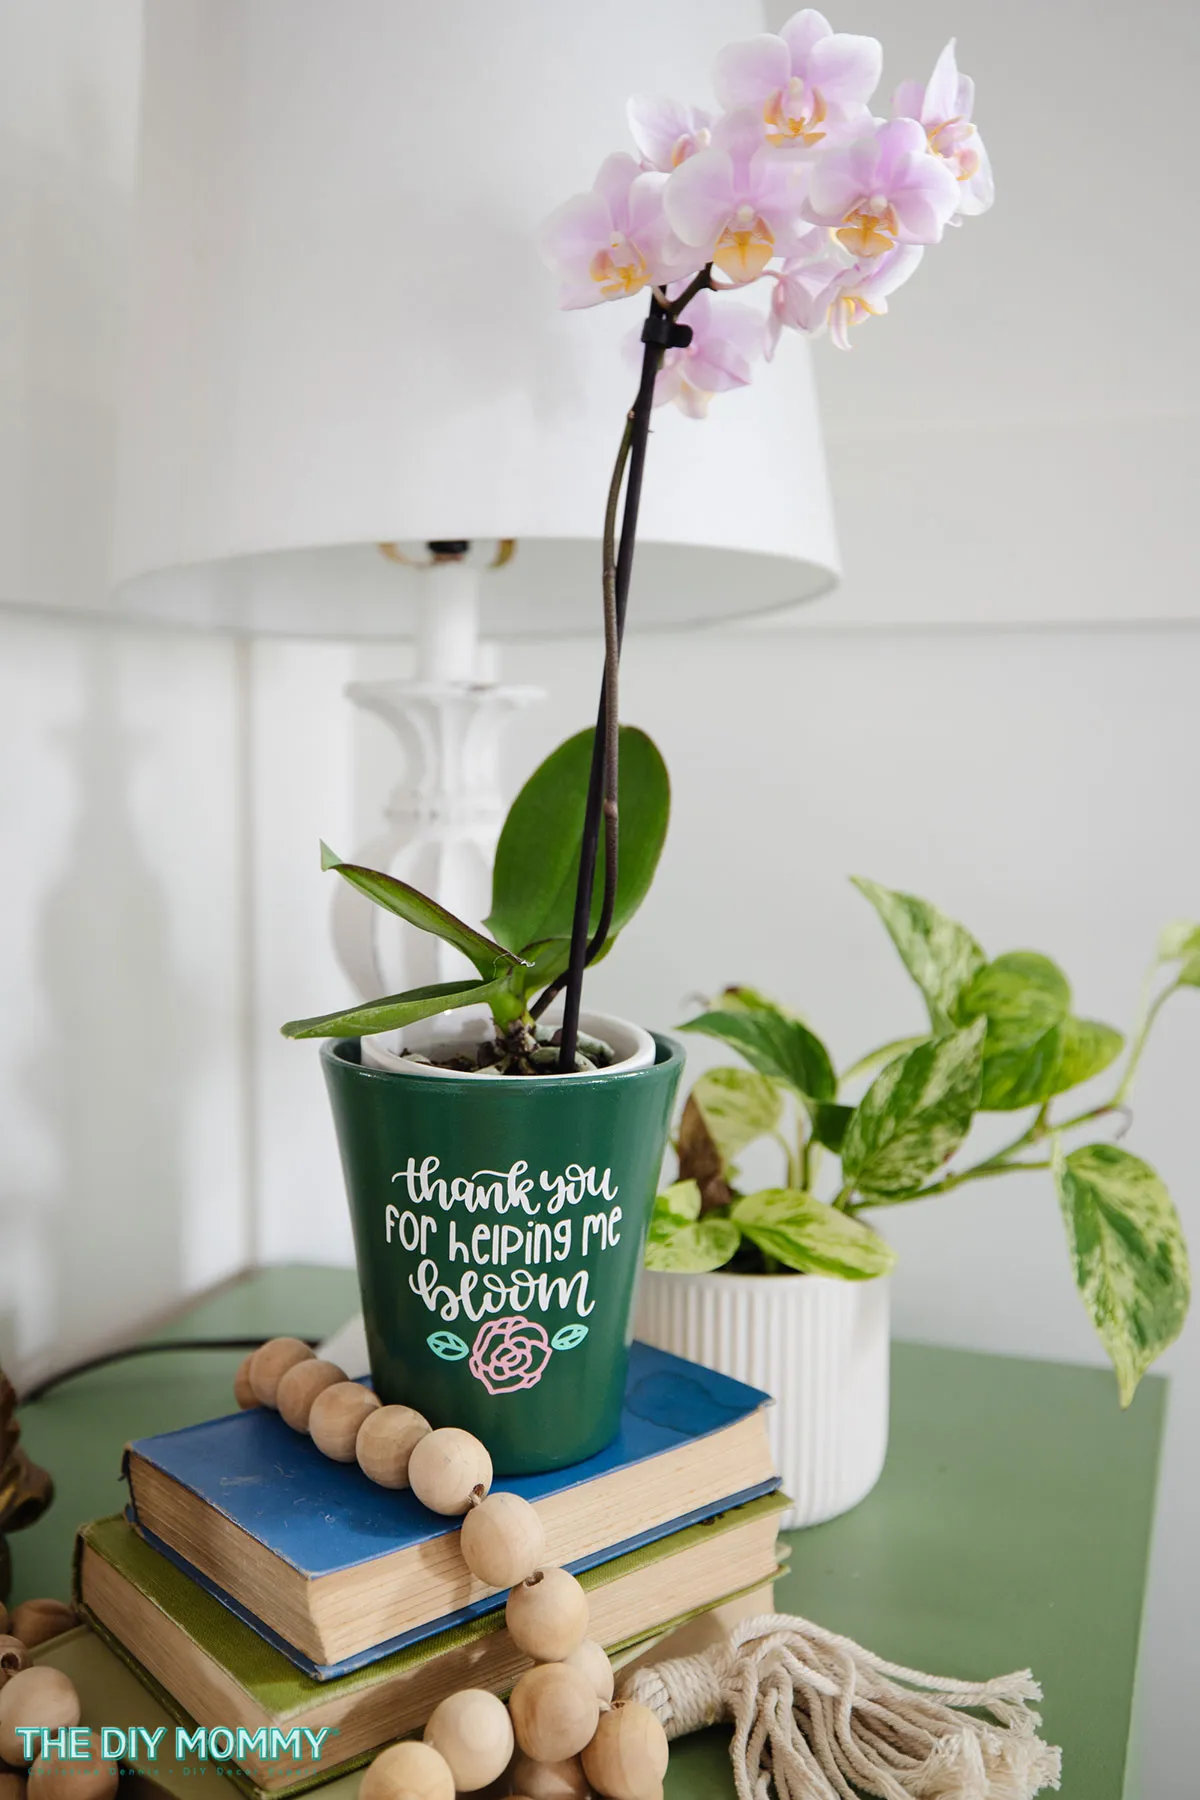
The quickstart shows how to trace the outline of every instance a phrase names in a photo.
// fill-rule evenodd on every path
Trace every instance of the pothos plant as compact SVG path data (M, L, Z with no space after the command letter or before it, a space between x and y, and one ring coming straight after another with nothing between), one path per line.
M461 952L477 973L285 1024L284 1035L295 1038L362 1036L393 1030L457 1009L482 1004L489 1006L496 1025L495 1041L483 1048L483 1065L498 1074L535 1074L558 1066L560 1034L538 1024L562 986L570 952L570 936L592 751L591 730L568 739L537 768L512 803L500 835L494 864L492 905L482 932L412 887L380 871L343 861L322 845L322 867L334 870L368 899ZM669 819L670 787L664 760L648 736L634 727L621 728L620 797L623 824L621 865L597 958L606 955L647 894L661 853ZM607 878L602 845L593 884L590 926L599 930ZM603 1058L604 1047L588 1043L589 1056L575 1048L575 1066L587 1069Z
M1049 1170L1056 1186L1076 1287L1116 1372L1122 1405L1130 1403L1141 1375L1182 1330L1190 1299L1189 1261L1179 1216L1164 1183L1149 1165L1113 1141L1078 1141L1108 1121L1128 1127L1130 1091L1154 1020L1172 994L1200 986L1200 924L1176 923L1163 933L1122 1069L1109 1096L1074 1112L1060 1098L1113 1066L1127 1046L1119 1030L1075 1015L1068 978L1050 958L1032 951L1011 951L990 960L971 933L924 900L860 878L854 883L874 907L928 1007L929 1031L873 1049L838 1076L825 1045L804 1021L751 988L731 987L681 1029L718 1039L750 1065L711 1069L694 1083L683 1111L677 1143L679 1178L658 1197L646 1253L647 1266L664 1271L803 1272L859 1280L887 1273L895 1253L865 1215L952 1192L966 1184L1030 1170ZM977 1161L948 1167L963 1146L977 1115L1025 1113L1014 1139ZM737 1159L761 1138L777 1144L783 1171L777 1187L740 1192Z

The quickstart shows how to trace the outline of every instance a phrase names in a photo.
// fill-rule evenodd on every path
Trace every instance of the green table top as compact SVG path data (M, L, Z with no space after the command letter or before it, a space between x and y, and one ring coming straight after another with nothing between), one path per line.
M1123 1800L1135 1674L1166 1394L1164 1381L1148 1378L1128 1414L1119 1412L1112 1378L1105 1371L897 1343L894 1349L892 1443L885 1474L871 1497L844 1518L792 1536L792 1569L776 1588L779 1609L803 1614L901 1664L974 1680L1030 1666L1045 1688L1044 1735L1064 1747L1064 1800ZM80 1378L21 1411L23 1442L57 1480L56 1505L33 1528L12 1538L14 1597L65 1593L76 1523L120 1509L120 1453L127 1439L205 1419L226 1405L237 1354L230 1352L183 1352L124 1363ZM343 1322L358 1305L354 1276L346 1271L290 1267L257 1273L192 1307L159 1336L325 1335ZM674 1744L666 1800L727 1800L733 1792L721 1733L709 1732Z

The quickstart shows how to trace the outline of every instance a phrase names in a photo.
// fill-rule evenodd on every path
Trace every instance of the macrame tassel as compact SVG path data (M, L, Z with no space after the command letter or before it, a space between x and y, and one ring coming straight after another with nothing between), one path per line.
M773 1785L778 1800L856 1800L860 1793L886 1800L1030 1800L1045 1788L1060 1788L1061 1751L1038 1739L1039 1715L1028 1705L1042 1696L1029 1670L977 1684L942 1679L886 1662L850 1641L796 1617L769 1614L741 1622L724 1643L698 1655L631 1672L621 1687L621 1698L637 1700L654 1711L671 1739L721 1721L734 1724L731 1757L738 1800L768 1800Z

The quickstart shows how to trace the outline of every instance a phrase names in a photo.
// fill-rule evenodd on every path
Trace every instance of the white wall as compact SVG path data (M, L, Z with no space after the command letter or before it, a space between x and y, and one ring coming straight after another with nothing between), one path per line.
M245 974L241 658L232 644L84 628L44 611L102 599L106 591L140 60L141 0L11 0L0 15L0 213L5 249L0 295L0 601L29 611L0 611L0 836L6 856L0 943L0 1357L17 1374L111 1338L241 1264L248 1253Z

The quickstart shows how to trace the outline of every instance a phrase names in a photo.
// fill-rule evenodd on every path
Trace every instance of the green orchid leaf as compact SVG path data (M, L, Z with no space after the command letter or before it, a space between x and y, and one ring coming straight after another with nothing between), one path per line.
M659 1271L683 1273L706 1273L720 1268L734 1256L740 1244L740 1230L727 1218L711 1216L692 1223L684 1223L672 1232L648 1237L644 1260L646 1268Z
M666 1229L674 1229L683 1224L694 1222L699 1218L701 1209L701 1195L697 1183L690 1179L681 1179L659 1192L656 1198L651 1221L651 1233L662 1223Z
M895 1198L912 1194L955 1153L966 1136L980 1097L985 1022L981 1019L967 1028L919 1046L887 1065L862 1098L846 1131L841 1153L845 1178L866 1197Z
M321 843L321 865L324 870L333 870L373 902L417 927L434 935L463 952L485 979L496 975L502 967L512 966L519 960L507 949L487 937L414 888L385 873L342 861L326 844Z
M836 1080L829 1055L821 1041L799 1021L770 1004L743 1010L710 1010L680 1026L681 1030L710 1036L737 1049L753 1069L769 1078L785 1084L807 1102L832 1101L836 1094Z
M1190 1299L1190 1274L1186 1246L1178 1213L1163 1182L1150 1166L1115 1145L1093 1144L1064 1155L1056 1144L1055 1178L1068 1239L1076 1285L1116 1373L1121 1404L1128 1407L1142 1375L1182 1331Z
M952 1024L955 1005L961 993L986 962L985 954L971 934L961 925L921 898L889 889L867 878L852 877L852 882L873 906L884 924L908 972L924 996L935 1031L944 1031Z
M507 991L507 979L502 979L481 983L470 979L429 985L323 1015L288 1022L281 1029L284 1036L296 1039L331 1037L360 1037L399 1028L447 1011L481 1003L493 1006L502 1001Z
M1187 986L1200 987L1200 951L1185 959L1176 978L1179 985Z
M1004 954L981 969L958 1000L956 1015L962 1025L982 1017L987 1021L981 1105L983 1111L1010 1111L1041 1103L1102 1071L1113 1062L1124 1044L1121 1034L1104 1024L1076 1019L1071 1012L1071 989L1063 972L1048 958L1035 952L1021 951Z
M816 1142L840 1155L843 1148L846 1134L855 1111L854 1107L834 1102L819 1103L812 1111L812 1133Z
M494 867L491 911L485 923L501 942L513 948L549 939L570 937L593 739L590 728L565 741L534 771L511 805L498 843ZM670 784L663 758L648 735L632 727L621 727L618 793L620 836L617 893L611 934L614 938L638 910L652 882L666 836L670 804ZM593 893L592 924L597 923L603 889L604 851L602 840Z
M737 1199L729 1215L736 1225L762 1252L794 1270L852 1280L870 1279L888 1272L895 1263L895 1252L877 1233L858 1220L798 1189L768 1189Z

